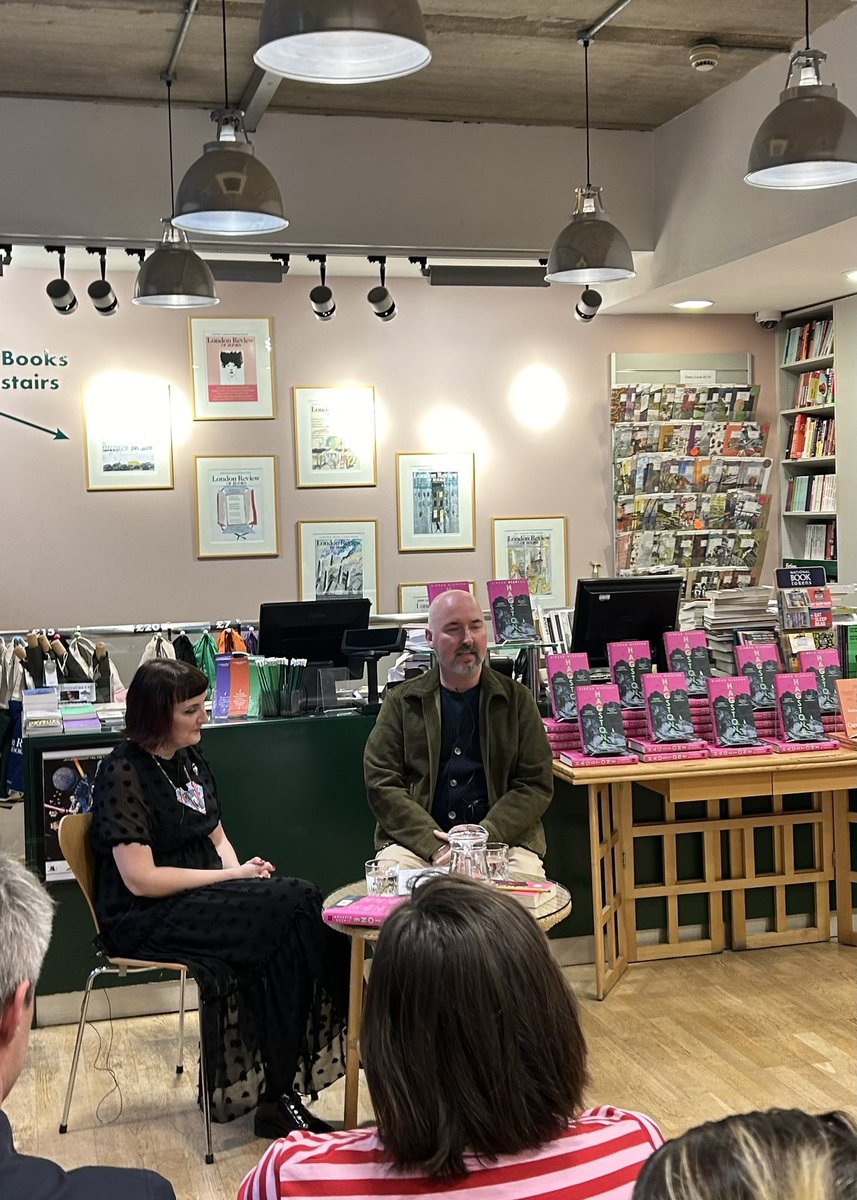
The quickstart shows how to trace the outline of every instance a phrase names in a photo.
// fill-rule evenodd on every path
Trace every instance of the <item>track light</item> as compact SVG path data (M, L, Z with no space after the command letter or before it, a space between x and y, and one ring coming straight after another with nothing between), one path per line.
M3 278L4 268L11 264L13 248L11 244L2 244L0 247L0 278Z
M89 297L98 313L105 316L113 315L118 307L118 301L111 286L106 280L106 247L86 247L87 253L99 255L101 278L90 284L87 290Z
M59 277L49 282L46 288L46 292L56 311L61 315L69 315L75 312L77 308L77 300L71 287L65 280L66 247L53 245L44 247L48 253L57 253L59 261Z
M574 315L576 320L586 323L594 319L602 303L602 296L596 290L587 288L582 293L575 306Z
M308 262L319 262L320 284L312 289L309 294L310 303L315 317L321 321L328 321L335 315L336 307L332 291L326 284L326 255L308 255Z
M394 319L397 314L396 304L390 292L386 287L386 256L370 256L368 260L370 264L375 263L379 264L380 285L371 289L367 295L367 300L377 317L384 322Z

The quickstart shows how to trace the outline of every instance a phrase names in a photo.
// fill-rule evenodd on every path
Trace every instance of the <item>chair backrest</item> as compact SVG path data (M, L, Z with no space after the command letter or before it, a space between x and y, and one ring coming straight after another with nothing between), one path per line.
M58 831L59 845L64 858L71 870L86 900L97 932L100 932L94 901L95 897L95 861L91 843L92 813L87 813L65 815L61 820Z

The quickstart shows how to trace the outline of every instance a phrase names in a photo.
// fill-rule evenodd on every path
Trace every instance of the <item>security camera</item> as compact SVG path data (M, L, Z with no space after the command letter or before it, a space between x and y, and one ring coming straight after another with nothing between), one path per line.
M781 312L774 310L761 310L755 313L755 321L763 328L769 330L775 329L779 323L781 318Z

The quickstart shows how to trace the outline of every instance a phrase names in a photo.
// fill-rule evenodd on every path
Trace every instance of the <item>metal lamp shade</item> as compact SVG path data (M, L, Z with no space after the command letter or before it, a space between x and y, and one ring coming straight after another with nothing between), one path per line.
M835 86L818 84L788 88L781 93L780 103L763 121L752 144L745 181L753 186L790 190L807 190L835 186L857 181L857 116L837 99Z
M206 263L192 250L183 231L173 228L169 221L165 220L164 238L160 247L142 263L136 279L132 302L136 305L169 308L210 307L219 303L212 274Z
M273 233L288 226L278 186L269 170L255 158L252 145L247 142L218 141L205 143L203 154L189 168L179 186L173 225L186 231L225 236L234 236Z
M601 205L600 188L587 186L578 188L576 208L569 224L560 232L551 249L545 279L549 283L589 284L610 282L630 278L635 275L632 253L624 236L608 219Z
M329 84L352 84L382 81L408 75L425 67L431 60L419 0L265 0L259 34L259 47L254 56L255 62L266 71L303 82Z

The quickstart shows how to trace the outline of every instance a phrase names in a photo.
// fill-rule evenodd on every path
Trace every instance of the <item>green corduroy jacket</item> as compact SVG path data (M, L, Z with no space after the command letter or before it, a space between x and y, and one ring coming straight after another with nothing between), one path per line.
M437 781L441 743L440 680L437 666L417 679L401 685L387 693L364 753L364 774L369 804L378 822L375 835L376 850L395 842L428 861L439 847L431 811ZM490 805L484 824L490 839L524 847L543 857L546 840L540 818L553 799L552 759L543 723L531 693L525 687L485 666L482 671L480 693L480 742Z

